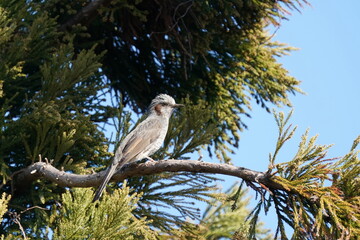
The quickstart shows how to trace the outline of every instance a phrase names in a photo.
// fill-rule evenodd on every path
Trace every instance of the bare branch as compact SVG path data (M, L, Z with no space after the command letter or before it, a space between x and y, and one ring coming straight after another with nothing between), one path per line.
M265 173L252 170L227 164L223 164L211 163L194 160L173 160L165 160L153 161L142 163L137 163L137 162L126 165L123 169L118 171L113 177L111 181L121 181L129 177L149 175L164 172L186 172L205 173L222 174L241 178L248 182L259 184L266 186L267 188L284 190L284 188L279 184L271 180L271 176ZM95 187L100 184L105 174L105 171L87 175L82 175L65 172L57 169L50 164L43 162L38 162L29 166L17 175L15 186L20 183L28 183L37 179L43 178L64 187Z
M27 240L28 239L26 235L25 231L22 225L21 224L20 214L19 214L15 212L8 212L8 214L13 222L18 225L21 232L24 240Z
M38 206L33 206L31 207L30 207L20 212L20 214L22 214L33 209L39 209L47 211L49 211L49 209Z

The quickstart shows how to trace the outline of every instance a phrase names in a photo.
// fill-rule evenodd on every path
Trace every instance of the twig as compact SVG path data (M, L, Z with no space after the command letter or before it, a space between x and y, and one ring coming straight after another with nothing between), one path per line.
M165 34L171 31L177 26L178 26L179 21L186 16L190 9L193 5L194 4L193 0L188 0L188 1L181 3L178 5L176 7L174 11L173 18L174 24L168 28L169 29L161 32L151 32L150 36L152 36L154 34ZM180 6L184 5L191 2L191 4L186 8L185 13L181 15L177 18L175 16Z
M33 209L39 209L48 211L49 209L44 208L39 206L33 206L31 207L30 207L20 212L20 214L21 214Z
M21 224L20 220L21 218L21 214L22 214L30 210L35 209L48 210L48 209L38 206L32 206L20 212L20 214L16 212L12 212L8 211L7 213L10 217L13 222L18 225L21 232L24 240L27 240L27 237L24 229L22 225Z
M23 227L22 226L20 222L20 214L19 214L15 212L8 212L8 214L13 222L18 225L24 239L25 240L27 240L27 237Z

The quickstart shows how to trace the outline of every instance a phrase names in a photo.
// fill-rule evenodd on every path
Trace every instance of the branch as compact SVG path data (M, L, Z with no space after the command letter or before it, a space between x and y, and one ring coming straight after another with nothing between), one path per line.
M220 174L238 177L248 182L260 184L272 189L284 190L284 188L279 184L271 180L271 176L269 174L227 164L209 163L196 160L173 160L163 160L140 163L135 162L126 165L114 175L111 181L116 181L118 182L130 177L149 175L164 172L180 172L207 173ZM17 175L16 180L17 184L29 183L37 179L45 179L64 187L97 187L101 182L105 174L105 170L98 173L83 175L68 173L57 169L48 163L42 162L37 162L24 169Z
M97 14L97 10L102 6L105 6L109 4L112 0L93 0L95 1L91 1L88 5L83 8L74 16L66 22L60 26L60 30L63 31L64 31L70 27L79 23L85 22L87 20L88 23L90 21L88 20L92 18Z

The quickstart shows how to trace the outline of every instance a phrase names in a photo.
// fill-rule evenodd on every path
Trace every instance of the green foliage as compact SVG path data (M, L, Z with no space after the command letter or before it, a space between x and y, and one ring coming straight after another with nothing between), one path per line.
M8 17L7 15L8 15L4 8L0 8L0 49L4 49L6 45L9 41L16 26ZM4 94L3 89L3 85L4 79L8 78L12 78L12 79L23 76L21 73L22 69L22 63L20 62L13 66L11 66L4 64L3 58L4 58L1 53L0 58L0 62L2 63L0 67L0 98L2 98ZM0 50L0 53L4 52L2 51Z
M9 40L15 28L15 24L12 23L8 18L7 13L4 8L0 8L0 30L1 34L0 43L1 46Z
M19 213L32 206L40 205L49 207L55 201L60 201L60 194L65 190L47 182L29 182L17 184L16 178L17 171L38 160L39 154L52 160L52 164L65 170L80 173L89 173L93 170L86 167L103 161L111 156L107 148L107 140L97 126L97 122L105 121L114 115L113 108L102 106L105 99L101 92L106 90L107 86L98 73L101 66L100 60L103 55L95 51L94 47L78 51L74 49L74 37L67 34L59 33L55 17L50 17L48 13L42 9L38 2L12 1L0 1L0 76L2 96L0 100L0 170L2 191L9 192L16 191L11 200L9 211ZM21 213L21 223L25 230L37 234L45 227L44 220L48 213L43 210L38 209ZM2 226L4 231L15 233L19 228L5 215L6 220Z
M66 171L85 174L105 167L113 155L108 149L109 144L118 144L132 127L130 111L141 113L156 94L165 92L186 104L186 108L174 114L164 146L153 158L158 159L173 158L186 159L189 154L206 148L224 162L231 162L228 154L239 142L239 132L246 127L243 116L249 116L252 98L267 110L270 104L289 106L289 95L300 92L299 83L277 62L277 58L289 53L294 49L273 41L263 29L270 23L276 25L287 13L287 9L295 9L305 1L296 0L230 1L104 1L104 5L71 26L66 25L90 1L26 1L2 0L0 5L0 171L3 191L9 193L14 192L6 210L22 221L14 222L7 213L1 227L7 239L19 239L24 231L31 239L44 239L54 232L54 239L144 239L148 238L173 239L177 237L185 239L215 239L221 237L240 239L263 236L257 221L261 209L268 211L273 204L279 219L277 234L286 239L284 223L294 227L294 239L325 237L348 238L359 235L359 178L360 168L356 146L360 138L356 140L349 154L340 159L325 159L328 146L316 145L316 137L310 138L305 134L293 159L286 163L275 163L279 151L294 134L295 129L288 125L289 117L279 114L276 118L280 130L275 152L270 157L268 176L283 189L257 188L250 184L262 197L251 215L250 221L245 223L246 202L241 191L231 192L239 199L238 208L232 208L229 202L220 202L221 196L212 182L218 179L204 174L167 173L129 179L130 189L121 183L111 184L101 202L91 203L92 190L71 189L64 194L65 189L45 181L25 182L19 183L16 178L23 168L36 161L40 154L49 159L53 165ZM201 201L211 204L199 225L194 222L201 219L195 201ZM115 125L117 135L112 143L104 135L103 128L109 124ZM110 105L107 100L115 92L116 104ZM4 196L0 204L2 213L5 209Z
M174 239L174 235L178 239L193 239L204 240L227 239L249 239L249 226L246 221L246 218L249 212L248 208L249 198L246 198L246 191L243 190L235 184L225 193L219 193L217 197L208 202L208 205L200 221L191 232L187 231L183 226L179 226L179 228L172 230L172 234L161 234L160 239L164 240L167 239ZM257 239L269 240L271 237L268 230L262 228L262 223L259 223L259 228L257 234L256 232ZM236 209L233 207L235 203L233 199L234 194L237 194L236 200Z
M4 214L5 214L7 210L7 206L11 196L10 195L6 195L6 193L3 193L0 200L0 222L4 219L2 218Z
M297 152L291 161L283 163L275 164L275 158L283 144L293 136L295 129L287 125L291 114L285 118L283 112L275 115L277 123L279 127L279 136L275 152L270 158L270 167L268 173L270 177L272 169L276 169L272 179L283 186L284 190L274 189L267 189L261 190L257 189L262 195L262 199L252 213L251 223L254 229L259 211L263 207L266 212L273 203L278 217L278 228L276 234L280 233L282 239L287 239L285 231L284 223L286 223L294 229L292 239L317 239L323 237L327 239L353 239L360 234L360 202L359 185L360 163L358 156L360 152L355 150L360 138L356 139L349 153L340 159L326 159L326 151L331 146L321 145L316 145L316 136L308 139L308 131L303 135Z
M50 56L58 42L59 35L56 31L56 23L54 19L49 17L45 12L36 12L26 11L22 1L2 1L0 7L4 6L6 10L7 21L6 25L10 29L5 32L5 41L1 41L1 54L0 59L2 63L0 67L0 79L5 82L3 88L5 98L0 99L1 104L7 100L12 98L12 107L9 111L12 117L16 117L25 101L33 96L39 90L41 82L40 81L39 68ZM33 9L30 3L29 9Z
M42 78L42 87L36 96L25 104L24 112L22 119L17 123L20 125L29 125L32 127L21 133L28 157L33 163L40 153L50 158L54 159L54 164L57 165L62 157L72 148L75 142L86 143L89 147L98 140L89 139L88 134L98 135L100 141L102 136L97 132L96 128L84 110L95 106L96 103L92 103L94 97L101 88L95 85L101 83L92 75L97 71L100 66L98 60L101 56L95 55L92 49L78 53L75 59L72 44L61 45L59 50L50 60L40 67ZM78 159L85 156L70 154ZM30 145L35 143L35 147Z
M5 194L7 193L3 193L0 199L0 223L1 223L3 219L3 215L8 211L8 203L11 197L12 196ZM0 235L1 240L13 239L13 236L7 236L5 239L4 235Z
M203 235L207 240L214 240L222 238L231 239L249 239L249 226L246 220L249 213L249 197L245 197L247 191L243 191L241 185L234 184L226 193L229 197L221 201L215 200L209 205L205 211L201 221L201 224ZM272 239L268 230L262 228L263 223L258 223L258 228L255 235L257 239L265 239L269 240Z
M95 18L88 22L81 22L87 29L88 37L78 36L76 48L80 49L92 42L97 42L99 51L106 50L102 69L113 89L120 93L125 103L138 112L144 111L151 100L156 94L166 92L180 100L188 97L192 104L198 104L205 101L212 110L210 124L216 123L217 134L211 143L217 157L224 162L230 162L227 152L232 152L228 145L237 146L239 141L239 131L246 127L243 115L249 116L251 107L250 100L254 98L266 109L268 104L289 105L288 95L300 92L298 88L299 82L289 75L287 71L275 59L293 49L269 40L272 38L262 31L268 23L278 24L279 19L283 18L287 12L285 7L293 8L305 1L270 0L258 1L173 1L154 1L112 1L100 9L101 17ZM65 24L72 12L77 12L81 5L81 1L66 3L51 1L46 7L54 15L59 14L58 23ZM206 125L208 119L202 119ZM79 31L75 26L74 31Z
M117 189L111 195L105 194L101 201L92 203L92 198L93 192L89 189L73 189L62 195L62 205L59 211L54 211L50 217L54 232L54 239L142 239L156 239L157 233L148 227L149 221L144 218L136 218L132 213L141 195L134 193L130 195L130 189L124 184L122 189Z
M203 174L169 173L163 173L156 175L130 178L128 182L134 192L141 192L143 193L139 201L139 207L133 212L137 217L145 216L152 221L151 226L166 234L176 236L174 232L177 228L181 228L184 233L193 234L196 229L196 224L189 222L189 219L196 220L200 220L200 210L194 203L199 201L209 203L212 198L217 198L219 194L214 193L215 187L208 184L218 179L211 176ZM114 185L117 189L120 186Z
M165 156L176 159L180 159L185 158L186 154L201 150L201 148L208 146L212 143L214 136L218 135L219 130L216 123L211 120L212 116L212 110L210 106L205 103L207 102L201 101L194 106L188 97L183 102L185 107L174 113L170 122L169 129L164 144L165 148L161 149L157 154L156 157L160 159L164 158Z
M233 50L236 62L224 69L219 66L220 70L213 74L213 84L215 89L219 89L217 95L217 100L212 107L215 114L214 118L217 120L221 127L221 132L215 140L215 145L217 152L217 157L227 162L230 160L225 153L229 150L224 143L237 146L240 138L239 131L246 127L241 117L242 114L246 114L251 107L250 101L253 97L263 107L268 109L267 102L271 102L280 106L285 105L290 106L287 93L301 92L296 86L300 83L293 78L287 75L287 71L282 68L281 65L275 62L275 56L280 56L293 49L278 43L269 42L269 36L263 33L259 28L248 32L244 43L240 43L240 49ZM230 131L233 137L230 137L226 130ZM219 57L216 54L215 58Z

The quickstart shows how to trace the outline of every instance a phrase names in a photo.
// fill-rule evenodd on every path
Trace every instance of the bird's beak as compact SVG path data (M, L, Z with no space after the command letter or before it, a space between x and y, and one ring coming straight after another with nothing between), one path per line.
M173 104L172 106L173 108L177 108L184 107L184 105L182 104Z

